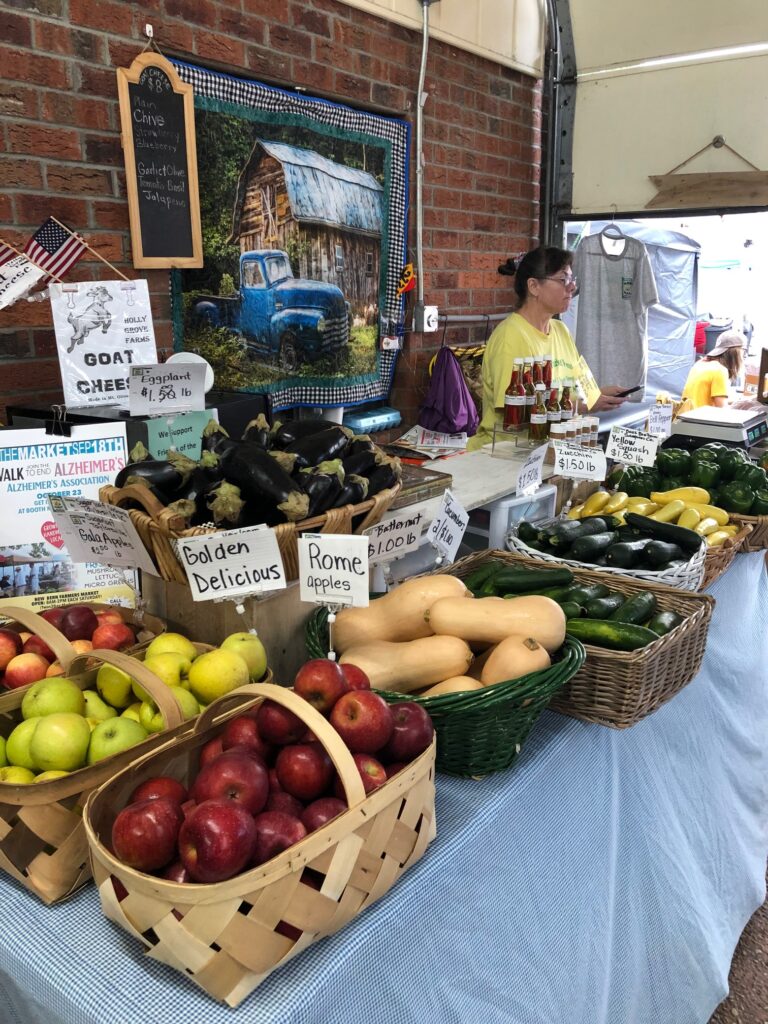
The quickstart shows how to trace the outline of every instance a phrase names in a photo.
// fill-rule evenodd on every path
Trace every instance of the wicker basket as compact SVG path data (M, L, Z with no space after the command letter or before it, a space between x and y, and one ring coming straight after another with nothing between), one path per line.
M674 564L665 570L655 571L636 569L618 569L608 566L598 567L602 578L609 576L614 578L628 577L652 584L658 584L693 591L700 589L705 572L706 547L702 545L699 551L687 562ZM511 552L536 561L566 566L573 569L590 567L584 563L532 549L517 536L517 527L513 527L507 535L506 542L507 547Z
M378 691L387 701L408 700L422 704L431 716L437 733L436 768L445 773L476 778L510 767L518 755L535 721L556 693L581 667L585 658L585 650L579 641L569 637L548 669L479 690L423 697ZM306 645L311 657L325 657L328 651L327 609L319 608L309 618L305 632ZM484 553L462 560L442 571L464 576L484 558Z
M618 728L627 728L644 718L670 699L695 677L703 657L710 620L715 603L712 597L617 575L608 580L603 569L595 570L570 566L576 582L588 584L602 583L627 596L650 591L655 595L660 610L676 612L686 618L683 623L647 646L632 652L613 651L586 644L586 661L550 702L550 708L585 721ZM540 560L505 552L481 552L480 555L512 565L533 569L540 565ZM484 560L476 555L456 563L449 570L463 577Z
M728 569L737 553L742 549L747 550L753 527L746 523L734 536L727 539L719 546L706 549L704 576L700 585L699 590L706 590Z
M752 531L743 544L743 550L747 552L754 552L768 549L768 515L750 516L730 513L730 520L735 524L752 527Z
M181 710L167 686L143 666L140 660L114 651L95 650L86 656L78 656L70 667L76 672L80 664L92 659L111 664L125 671L147 690L163 715L168 728L161 733L152 735L136 746L56 780L24 785L0 783L0 868L48 904L66 898L91 878L86 837L82 822L82 813L88 794L146 752L192 729L192 723L184 721ZM5 694L0 700L0 734L7 737L19 720L18 712L25 690L19 689ZM83 690L94 687L96 670L73 676L74 680ZM199 652L212 649L206 645L197 645Z
M294 692L280 687L259 685L238 689L210 706L198 720L195 732L147 756L107 783L89 799L84 815L93 869L104 914L146 945L150 957L170 965L218 999L235 1007L273 971L323 936L333 934L389 890L399 877L417 861L435 835L434 802L434 744L384 785L366 796L353 758L330 723ZM170 774L187 784L196 769L200 747L216 734L221 723L265 696L291 709L306 722L331 756L344 786L350 809L271 860L223 882L212 884L180 884L140 873L117 861L108 848L112 824L135 784L155 774ZM231 700L248 701L222 713Z
M184 528L182 520L167 510L151 493L148 488L138 485L129 485L120 489L110 486L101 487L98 498L104 503L119 506L138 503L143 509L130 508L129 516L162 579L187 584L187 576L176 554L174 541L183 538L205 535L218 532L214 527L200 527ZM400 488L399 484L381 491L372 498L358 504L332 509L321 515L295 523L280 524L274 527L288 582L298 578L298 537L305 532L345 534L359 534L379 521L392 503Z

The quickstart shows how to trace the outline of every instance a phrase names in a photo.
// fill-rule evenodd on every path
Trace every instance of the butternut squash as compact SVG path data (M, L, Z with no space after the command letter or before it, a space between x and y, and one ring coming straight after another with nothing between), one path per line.
M336 651L341 654L351 647L362 645L375 641L402 642L432 635L433 631L425 620L424 615L434 601L444 597L472 598L472 594L458 577L446 574L439 574L407 580L383 596L375 600L366 608L343 608L337 615L333 630L333 644Z
M483 684L480 680L467 676L454 676L435 685L421 692L420 696L428 697L483 689Z
M481 676L484 687L519 678L532 672L547 668L551 665L551 660L546 650L535 639L518 636L510 636L496 645L484 665Z
M480 681L483 669L487 660L495 649L496 645L490 645L481 653L476 653L474 660L468 670L466 674L470 677Z
M339 659L341 664L349 663L355 665L367 674L373 689L407 693L435 684L454 676L465 674L474 657L468 644L459 638L446 636L428 636L405 642L376 641L360 646L350 647Z
M448 597L442 598L434 602L426 614L427 622L436 635L458 637L468 642L486 642L495 644L512 635L534 638L551 654L561 646L565 637L565 616L559 604L545 596L533 595L507 599L500 603L492 599L480 598L467 602Z

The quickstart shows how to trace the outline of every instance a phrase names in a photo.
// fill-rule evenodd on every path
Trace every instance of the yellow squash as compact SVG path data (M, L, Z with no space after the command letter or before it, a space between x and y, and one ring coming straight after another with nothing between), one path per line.
M715 532L719 529L719 523L712 517L706 517L701 519L699 523L694 528L694 532L701 536L706 536Z
M599 514L610 499L611 495L606 491L602 490L598 490L592 494L584 501L581 518Z
M699 513L702 518L711 517L716 519L719 525L724 526L728 524L729 517L728 512L721 508L704 503L692 502L686 502L686 506L694 509Z
M603 506L602 512L606 514L614 514L624 509L628 502L628 493L617 490Z
M650 518L659 522L672 523L676 521L680 515L685 509L685 503L681 500L675 500L663 505L651 514Z
M722 546L725 541L729 539L732 536L723 528L709 533L706 537L706 543L708 547L717 547Z
M694 529L701 519L701 514L695 509L687 507L681 514L677 521L677 525L690 529Z
M652 492L650 496L650 500L660 505L664 505L677 500L681 500L687 504L692 503L696 503L705 504L709 503L710 495L708 491L703 488L694 486L685 486L661 492Z

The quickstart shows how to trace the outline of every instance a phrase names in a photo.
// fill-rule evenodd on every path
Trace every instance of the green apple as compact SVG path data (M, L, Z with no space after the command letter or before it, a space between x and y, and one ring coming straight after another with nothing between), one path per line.
M138 701L132 704L123 710L120 717L132 719L137 722L141 722L139 715L142 702Z
M6 759L11 766L16 766L34 770L38 767L31 756L30 751L30 741L39 720L36 718L23 721L13 729L6 741Z
M116 709L104 702L96 690L84 690L83 695L85 702L85 707L84 714L86 718L98 721L116 717L117 713Z
M44 771L53 770L71 771L82 767L85 763L91 735L91 730L85 718L79 714L68 712L47 715L38 719L36 728L30 742L30 755L39 769Z
M180 686L182 674L184 668L188 671L191 664L189 660L174 652L167 652L144 659L144 666L168 686ZM132 690L135 697L142 701L150 700L149 696L141 685L134 681L132 685Z
M50 781L69 775L70 772L62 770L51 770L42 772L35 776L34 781L36 783Z
M187 638L180 634L170 632L159 635L152 640L145 652L145 658L150 658L157 655L171 652L182 655L191 662L195 660L198 655L194 644Z
M28 784L35 781L34 773L29 769L19 766L5 766L0 769L0 782L11 784Z
M166 728L163 716L153 701L149 700L142 703L139 714L139 721L149 733L157 733ZM199 712L199 706L197 701L191 693L182 686L172 686L168 687L180 706L185 720L196 716Z
M124 708L132 703L133 697L131 686L133 681L125 672L109 664L103 664L98 670L96 682L97 690L104 701L115 708Z
M256 633L244 631L231 634L219 645L221 649L234 651L242 656L248 665L251 680L256 681L262 678L267 668L267 654L263 644Z
M4 737L0 737L0 767L4 767L8 765L6 753L6 741Z
M90 734L90 742L87 753L87 761L89 765L95 763L132 747L146 739L148 734L146 729L139 723L130 718L120 716L99 723Z
M42 679L31 685L22 700L21 711L23 719L46 716L56 713L72 713L83 716L85 709L85 701L82 690L71 680L61 675Z
M245 685L249 682L249 669L244 659L238 653L220 648L200 655L193 663L189 673L189 689L198 702L207 704L236 688Z

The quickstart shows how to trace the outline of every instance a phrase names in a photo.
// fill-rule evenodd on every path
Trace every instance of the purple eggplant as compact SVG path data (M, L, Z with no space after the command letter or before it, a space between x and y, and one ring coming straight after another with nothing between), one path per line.
M338 459L322 463L318 466L300 470L301 486L309 497L309 516L312 517L320 514L335 506L343 487L345 476L341 461Z
M207 506L210 513L210 517L216 526L223 529L232 529L251 524L243 522L243 512L246 503L241 499L239 487L224 481L209 491L207 498Z
M275 423L271 435L270 446L281 449L285 448L300 439L338 425L331 421L320 418L311 418L309 419L298 419Z
M382 455L376 467L366 475L368 480L368 497L372 497L385 489L395 486L402 478L401 465L399 459Z
M300 469L318 465L322 462L331 460L339 457L343 458L352 433L348 428L336 424L322 431L299 439L288 445L285 450L289 453L296 455L296 466Z
M260 414L248 423L243 434L242 440L253 443L266 450L271 443L271 428L264 414Z
M345 477L344 485L335 503L334 507L338 508L347 505L356 505L361 503L366 500L368 493L368 481L365 477L354 474L350 474Z
M306 518L309 506L309 498L275 459L256 445L241 441L224 456L224 473L227 481L237 486L248 507L246 517L263 516L259 521L272 525L287 521L296 521Z

